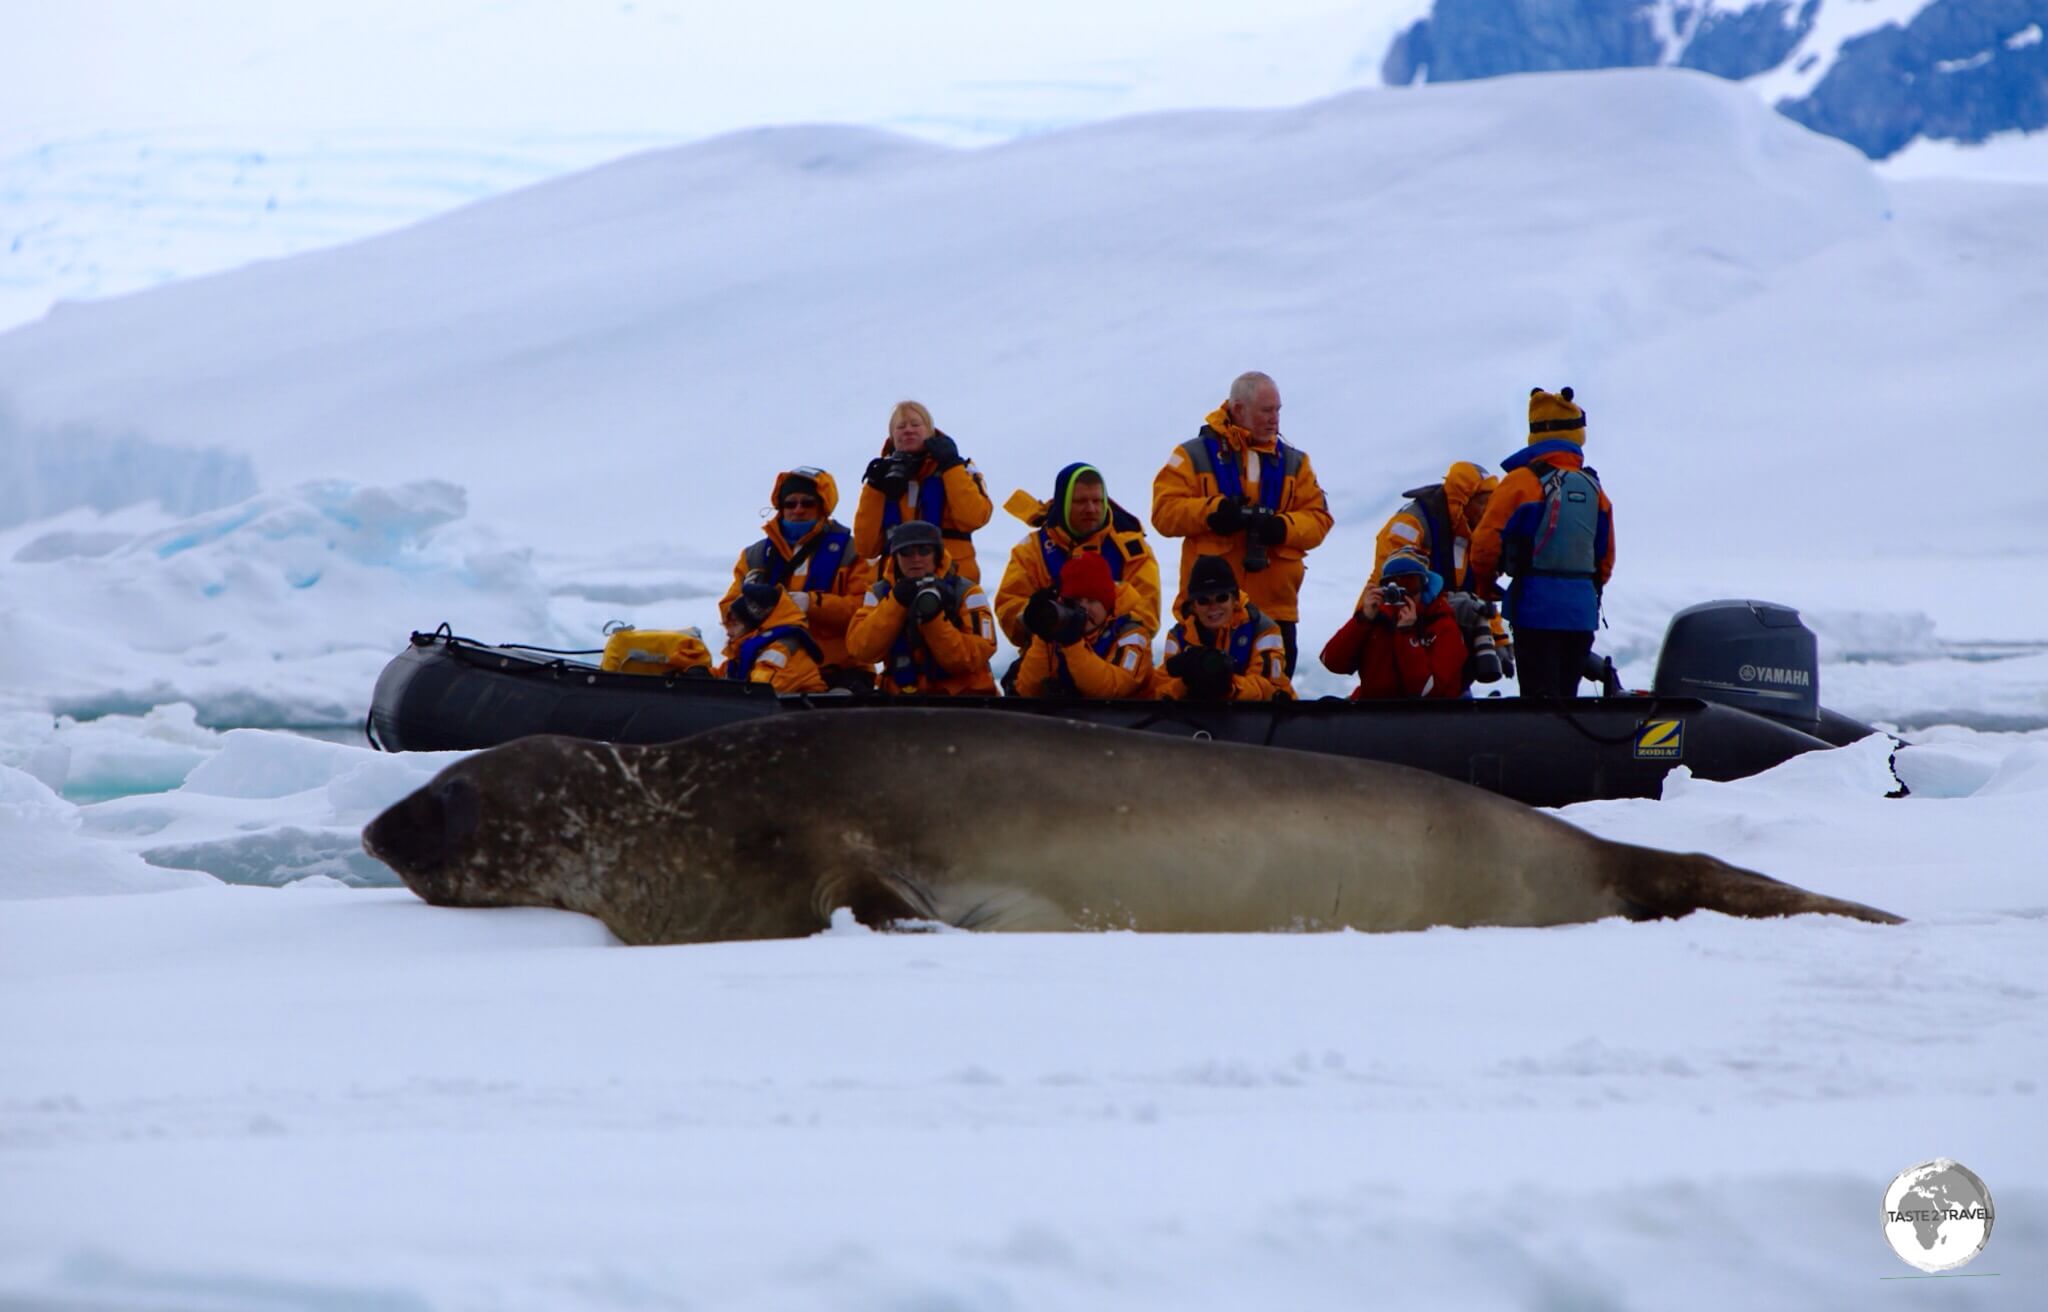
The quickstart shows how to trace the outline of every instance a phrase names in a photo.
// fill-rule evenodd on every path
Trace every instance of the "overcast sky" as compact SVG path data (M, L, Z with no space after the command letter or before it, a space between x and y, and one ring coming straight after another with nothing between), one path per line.
M1289 103L1376 76L1378 56L1400 24L1427 9L1427 0L1200 0L1137 4L1052 0L1000 5L923 0L854 4L825 0L720 5L656 0L596 4L509 0L0 0L0 130L13 138L110 130L223 127L580 130L649 129L687 134L755 123L814 119L876 121L924 115L1021 114L1037 103L1084 117L1179 105Z

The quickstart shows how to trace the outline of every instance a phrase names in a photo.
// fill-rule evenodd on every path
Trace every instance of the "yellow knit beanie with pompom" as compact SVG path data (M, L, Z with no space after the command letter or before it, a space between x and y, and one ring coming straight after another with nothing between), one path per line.
M1563 438L1582 445L1585 439L1586 415L1584 409L1573 402L1574 390L1568 386L1555 393L1532 387L1529 402L1529 440L1531 444L1557 438Z

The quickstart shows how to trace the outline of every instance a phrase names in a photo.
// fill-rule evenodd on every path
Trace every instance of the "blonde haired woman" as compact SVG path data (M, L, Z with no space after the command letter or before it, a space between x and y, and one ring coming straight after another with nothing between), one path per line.
M864 474L853 530L854 549L863 557L874 558L883 554L890 530L902 522L919 520L937 525L945 539L945 551L963 577L978 583L980 575L970 534L990 522L994 508L978 470L961 455L954 440L935 427L929 409L915 400L904 400L893 408L882 454L870 462Z

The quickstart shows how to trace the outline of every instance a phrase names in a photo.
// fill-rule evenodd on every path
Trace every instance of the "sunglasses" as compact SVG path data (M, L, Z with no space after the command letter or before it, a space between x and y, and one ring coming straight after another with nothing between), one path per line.
M1199 606L1211 606L1218 605L1235 600L1235 594L1228 592L1218 592L1190 596L1192 603Z
M898 549L894 554L898 556L913 556L918 555L935 556L936 549L928 545L912 545Z
M822 505L822 501L819 497L796 495L785 498L781 503L781 508L785 510L818 508Z

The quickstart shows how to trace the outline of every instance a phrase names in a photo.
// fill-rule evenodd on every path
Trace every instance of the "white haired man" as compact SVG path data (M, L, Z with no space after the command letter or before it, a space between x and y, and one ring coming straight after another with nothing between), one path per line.
M1279 433L1280 393L1272 377L1254 370L1235 378L1225 403L1209 415L1196 437L1177 446L1155 479L1151 518L1160 535L1183 538L1179 589L1172 613L1181 614L1195 562L1203 556L1221 556L1229 562L1248 600L1279 625L1285 641L1285 667L1291 676L1298 660L1298 600L1307 553L1322 542L1334 523L1306 453L1283 440Z

